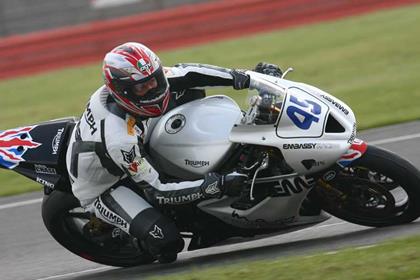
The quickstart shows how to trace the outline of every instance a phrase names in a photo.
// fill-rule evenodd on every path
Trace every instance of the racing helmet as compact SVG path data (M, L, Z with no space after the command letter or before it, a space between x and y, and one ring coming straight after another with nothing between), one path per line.
M168 81L164 73L160 60L157 55L145 46L139 43L129 42L118 46L106 54L103 63L103 76L106 86L116 103L126 111L137 116L146 117L156 117L162 115L166 110L168 106L170 94Z

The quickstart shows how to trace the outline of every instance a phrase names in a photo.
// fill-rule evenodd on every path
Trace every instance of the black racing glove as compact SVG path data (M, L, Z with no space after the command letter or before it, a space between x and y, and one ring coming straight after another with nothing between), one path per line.
M237 69L232 69L230 72L233 78L233 88L237 90L239 90L249 88L250 82L250 77L249 75L245 73L245 71Z
M254 70L256 72L261 73L272 76L277 77L281 77L283 73L281 69L277 65L264 62L259 62L256 66Z
M200 187L205 198L219 198L225 194L229 196L239 196L243 188L248 177L247 175L235 172L230 173L225 175L221 175L217 173L212 172L207 174L206 175L204 181Z

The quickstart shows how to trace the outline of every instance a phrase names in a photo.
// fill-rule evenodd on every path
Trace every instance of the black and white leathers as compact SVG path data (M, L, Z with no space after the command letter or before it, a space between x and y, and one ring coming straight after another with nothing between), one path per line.
M106 88L102 86L92 95L78 124L71 137L66 159L72 183L72 189L74 194L81 202L85 206L93 203L96 198L123 179L129 176L135 182L148 187L148 198L156 201L148 201L153 204L163 203L167 204L179 204L191 202L205 197L202 187L204 180L188 181L177 183L162 183L159 179L159 174L146 159L141 147L143 138L147 131L147 126L144 120L141 125L129 114L121 113L112 101ZM233 78L228 69L208 65L196 64L180 64L173 67L165 69L171 92L180 92L186 89L211 86L233 86ZM74 143L79 141L90 143L103 143L102 158L98 151L84 147L77 147L77 151L73 150L75 146ZM106 161L114 166L114 172L107 166Z

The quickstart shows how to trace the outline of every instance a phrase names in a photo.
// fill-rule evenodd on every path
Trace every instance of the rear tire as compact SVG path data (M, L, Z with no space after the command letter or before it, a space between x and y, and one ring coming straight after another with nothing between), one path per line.
M353 162L328 183L332 189L318 186L316 190L320 204L324 210L341 219L360 225L376 227L381 227L408 223L416 219L420 216L420 172L410 162L391 152L381 148L373 146L368 146L367 150L363 156ZM406 198L399 202L397 198L403 194L404 191Z
M76 208L80 207L80 203L72 194L55 190L44 197L42 205L42 218L47 229L57 242L70 251L81 257L101 264L122 267L129 267L152 263L155 259L145 252L138 252L131 254L126 252L121 253L110 250L107 246L102 247L88 239L79 231L75 229L69 218L69 211Z

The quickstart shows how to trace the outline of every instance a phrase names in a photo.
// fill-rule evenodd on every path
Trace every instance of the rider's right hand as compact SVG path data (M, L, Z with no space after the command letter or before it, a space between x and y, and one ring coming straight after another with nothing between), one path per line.
M206 174L204 181L201 186L202 192L206 198L219 198L224 195L233 196L239 196L241 192L244 187L248 177L246 174L235 172L223 175L213 172Z
M279 66L277 65L265 62L260 62L255 66L254 71L260 73L276 77L281 77L283 73Z
M245 185L245 183L248 179L248 175L242 173L234 172L233 172L222 176L224 177L223 178L224 194L225 194L229 196L239 196Z

